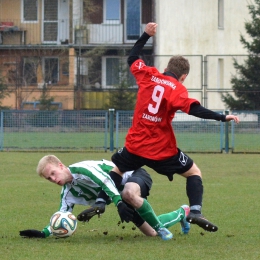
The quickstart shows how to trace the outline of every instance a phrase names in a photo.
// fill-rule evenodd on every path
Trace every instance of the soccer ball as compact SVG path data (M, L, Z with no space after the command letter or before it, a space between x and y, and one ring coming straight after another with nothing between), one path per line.
M51 218L50 221L50 228L53 235L60 238L65 238L70 236L76 231L77 225L77 220L75 216L70 212L66 211L68 212L57 211L59 212L54 213Z

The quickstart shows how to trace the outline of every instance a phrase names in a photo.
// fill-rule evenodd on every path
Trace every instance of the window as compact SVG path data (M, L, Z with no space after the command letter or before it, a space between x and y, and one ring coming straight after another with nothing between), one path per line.
M126 40L129 41L134 41L138 39L141 34L141 1L139 0L126 0L125 5L126 11L125 9L126 21L126 29L125 27L126 35Z
M136 87L135 79L131 73L130 73L126 58L118 57L103 57L102 64L102 87L105 88L112 88L110 87L117 88L124 87L128 88L132 87Z
M23 8L22 6L23 14L23 22L34 22L38 20L38 0L23 0Z
M49 84L54 84L58 83L59 77L59 59L57 58L51 58L31 57L24 57L23 60L23 75L24 85L29 85L42 84L43 82Z
M219 58L218 60L217 77L217 87L219 90L224 88L224 60L223 58Z
M218 28L220 29L224 29L224 0L218 0Z
M106 85L113 86L118 85L119 83L119 59L117 58L107 58L106 61Z
M45 0L44 3L44 15L43 34L44 42L57 42L58 32L58 1L56 0Z
M120 23L120 0L104 0L104 11L105 23Z
M27 57L23 58L23 85L27 85L25 86L37 84L37 77L38 59L35 57Z
M59 69L59 65L58 67L59 62L58 58L45 58L43 59L44 77L44 81L49 84L55 84L58 82L59 78L59 73L58 75Z

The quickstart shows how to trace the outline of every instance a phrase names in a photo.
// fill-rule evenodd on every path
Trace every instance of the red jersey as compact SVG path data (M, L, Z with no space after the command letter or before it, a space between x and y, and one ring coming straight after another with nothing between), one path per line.
M176 140L171 123L176 111L179 110L188 113L190 109L190 105L195 102L201 104L195 99L189 98L187 89L177 80L173 77L161 74L155 67L146 66L143 60L139 59L132 64L130 69L136 80L139 88L137 96L137 100L133 119L133 123L127 134L125 146L128 151L136 155L155 160L163 160L175 155L178 153Z

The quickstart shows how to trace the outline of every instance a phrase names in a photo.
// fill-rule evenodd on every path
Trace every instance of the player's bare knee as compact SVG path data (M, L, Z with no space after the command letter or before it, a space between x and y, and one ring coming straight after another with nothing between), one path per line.
M124 201L125 201L130 204L132 204L135 198L135 193L130 189L124 189L121 195Z
M188 171L184 172L186 173L181 174L183 177L188 178L188 177L196 175L202 178L202 174L200 170L196 164L194 162L192 166Z

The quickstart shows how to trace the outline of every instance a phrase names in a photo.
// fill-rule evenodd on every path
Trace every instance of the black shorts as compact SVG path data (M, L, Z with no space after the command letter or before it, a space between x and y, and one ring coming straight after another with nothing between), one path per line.
M151 177L144 168L139 168L133 172L132 176L127 179L126 183L131 182L137 183L140 187L141 193L141 197L147 199L147 196L149 196L149 192L152 186L152 181Z
M121 149L116 153L112 155L112 159L113 163L118 167L121 172L124 172L138 169L145 165L151 168L161 175L171 176L176 173L179 174L185 173L187 171L191 168L193 164L193 160L179 149L178 150L178 154L167 159L158 161L150 159L135 155L131 153L125 147Z

